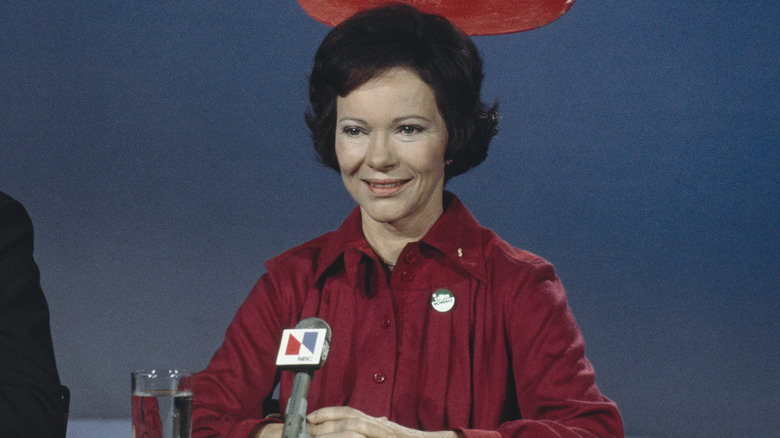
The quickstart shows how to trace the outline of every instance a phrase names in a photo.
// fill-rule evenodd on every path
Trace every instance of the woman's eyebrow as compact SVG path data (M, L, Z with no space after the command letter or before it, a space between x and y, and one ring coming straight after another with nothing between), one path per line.
M406 116L398 117L392 120L393 123L398 123L412 119L417 119L422 120L426 122L430 122L430 121L427 117L420 115L410 115Z
M359 118L353 117L344 117L338 120L339 123L346 122L350 122L366 124L368 123L364 120Z

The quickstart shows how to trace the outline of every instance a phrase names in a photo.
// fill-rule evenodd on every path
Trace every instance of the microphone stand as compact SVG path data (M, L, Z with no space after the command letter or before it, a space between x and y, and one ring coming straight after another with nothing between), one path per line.
M285 419L282 438L310 438L307 427L306 415L307 407L307 399L309 387L315 370L309 370L296 373L290 398L287 405L285 413Z

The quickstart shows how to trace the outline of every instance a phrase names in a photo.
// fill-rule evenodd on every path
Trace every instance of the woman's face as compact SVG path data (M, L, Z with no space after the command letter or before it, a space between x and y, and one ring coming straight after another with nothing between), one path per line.
M448 136L446 126L438 108L433 90L412 70L398 66L363 84L344 97L337 97L335 150L343 181L347 189L361 207L364 221L368 220L397 227L429 228L443 212L442 199L444 183L444 159Z

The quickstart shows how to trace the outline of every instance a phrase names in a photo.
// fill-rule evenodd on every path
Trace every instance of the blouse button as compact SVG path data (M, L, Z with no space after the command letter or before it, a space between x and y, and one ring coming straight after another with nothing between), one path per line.
M414 276L414 274L413 273L408 271L404 271L401 276L402 280L408 282L412 280Z
M381 328L386 329L390 327L391 323L391 319L388 317L384 317L380 322L380 326Z
M406 253L404 257L405 262L409 264L415 264L417 261L417 256L415 253L411 252L407 253Z
M385 376L382 372L376 372L373 376L374 382L378 384L380 384L384 382L386 377Z

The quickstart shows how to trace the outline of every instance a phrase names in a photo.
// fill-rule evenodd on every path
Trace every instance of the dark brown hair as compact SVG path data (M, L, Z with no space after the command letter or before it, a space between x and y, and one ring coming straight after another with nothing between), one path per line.
M481 102L482 62L472 40L440 16L422 13L409 6L392 5L360 12L330 31L321 44L315 56L313 69L309 81L310 107L306 114L306 121L311 133L319 161L335 170L339 170L335 152L336 96L345 96L364 83L393 67L405 67L413 69L434 91L438 105L448 130L448 143L444 158L453 162L444 169L447 180L480 164L486 158L489 142L497 132L498 117L497 104L488 107Z

